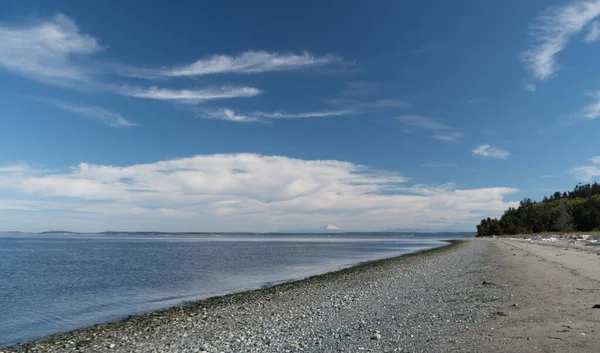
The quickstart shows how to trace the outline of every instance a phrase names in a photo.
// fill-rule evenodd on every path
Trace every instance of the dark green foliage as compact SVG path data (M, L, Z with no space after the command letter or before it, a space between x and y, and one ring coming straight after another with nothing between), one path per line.
M556 192L549 197L544 197L540 203L527 198L522 201L517 209L509 208L500 219L484 218L477 227L478 236L523 234L549 232L591 231L600 228L600 184L596 183L590 184L579 184L571 192Z

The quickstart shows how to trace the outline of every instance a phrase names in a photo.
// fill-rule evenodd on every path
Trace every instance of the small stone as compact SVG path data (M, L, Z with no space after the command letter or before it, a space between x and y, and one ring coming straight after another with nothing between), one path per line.
M112 343L109 345L110 350L111 349L112 349L116 347L116 344Z
M376 332L375 332L371 338L373 340L380 340L382 337L380 333Z

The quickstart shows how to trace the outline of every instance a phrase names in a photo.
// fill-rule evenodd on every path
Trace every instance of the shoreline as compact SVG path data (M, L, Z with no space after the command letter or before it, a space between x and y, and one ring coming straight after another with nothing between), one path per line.
M31 349L35 349L35 345L65 340L69 341L75 336L96 330L109 330L128 323L143 324L143 321L158 317L167 316L172 314L202 309L206 310L257 299L262 296L269 295L309 284L315 284L321 281L329 281L339 276L351 275L354 273L387 265L410 258L424 256L450 250L469 240L461 239L459 240L440 240L449 244L383 259L361 262L349 267L298 279L292 279L270 285L264 285L259 288L210 297L194 301L185 302L171 307L150 312L126 316L118 319L79 328L70 331L57 333L27 341L11 344L7 346L0 347L0 353L17 352L27 352Z
M32 342L0 349L0 353L27 352L59 353L128 352L185 352L189 353L282 352L565 352L585 353L596 351L600 344L600 313L598 295L600 288L600 254L573 247L559 247L548 244L507 239L470 239L457 241L451 245L373 262L266 288L226 295L53 336Z

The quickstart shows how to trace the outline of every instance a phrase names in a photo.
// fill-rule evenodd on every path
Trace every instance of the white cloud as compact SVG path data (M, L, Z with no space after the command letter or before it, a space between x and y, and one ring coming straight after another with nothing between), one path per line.
M112 127L130 127L138 125L129 121L119 114L100 107L90 106L80 106L72 105L57 101L49 101L55 106L61 109L80 115L84 117Z
M217 55L207 58L198 60L192 64L174 68L162 72L161 75L178 77L185 76L198 76L214 74L233 73L245 74L304 69L305 68L321 66L341 61L341 58L333 55L328 55L319 57L306 52L300 54L259 51L247 51L237 56Z
M598 92L593 92L588 95L593 98L594 102L584 107L582 113L584 118L589 120L593 120L598 118L599 116L600 118L600 91L596 91Z
M487 144L483 145L480 145L472 151L473 156L478 156L483 158L504 159L510 155L508 151L498 148L492 147Z
M254 115L266 118L273 119L286 119L309 118L313 118L335 116L352 115L358 113L353 110L326 110L324 111L319 111L302 113L298 113L272 112L271 113L258 111L253 113Z
M536 90L536 85L532 84L526 84L525 86L525 90L529 92L535 92Z
M0 67L20 74L41 82L61 86L70 86L90 83L92 73L89 68L81 62L82 58L101 51L101 47L96 39L88 35L80 33L79 29L73 20L63 14L59 14L46 22L34 23L27 26L14 27L0 25Z
M184 88L134 87L111 81L120 76L151 78L178 76L194 76L223 73L258 73L272 71L296 70L342 62L341 58L334 55L317 56L308 52L294 53L283 53L260 51L247 51L236 56L216 55L197 61L190 65L169 69L146 69L90 58L104 50L95 37L82 33L74 21L61 13L52 18L19 26L11 26L0 24L0 68L48 84L80 90L102 91L132 97L194 104L214 99L253 97L261 93L258 88L228 86L193 89ZM81 115L100 120L109 121L111 113L97 108L93 110L75 107ZM120 120L114 113L111 117L119 121L120 126L126 126L126 120ZM74 107L63 108L74 112Z
M147 224L161 224L169 230L224 230L261 231L320 227L324 224L335 224L345 229L360 230L386 229L400 226L429 228L433 224L451 227L460 226L473 226L481 217L498 214L515 203L503 201L505 197L517 190L509 188L459 189L450 185L443 186L405 185L407 179L398 174L377 170L347 162L331 160L303 160L284 157L249 154L231 154L227 155L206 155L119 167L82 163L64 172L49 171L35 172L22 166L0 168L0 188L27 196L27 201L3 201L3 208L13 207L15 212L27 210L28 217L43 217L50 207L53 211L53 224L68 227L74 216L85 217L90 223L100 225L88 230L99 230L113 227L116 220L128 220L127 229L147 229ZM168 223L182 218L185 222Z
M251 87L245 87L226 86L221 87L198 89L169 89L154 87L147 88L127 87L120 88L120 93L127 96L146 99L174 101L184 103L194 104L209 100L248 97L253 97L258 95L262 92L259 89Z
M590 26L589 30L584 40L585 42L590 43L597 41L600 37L600 25L598 21L594 21Z
M578 181L583 182L588 182L592 181L596 177L600 177L600 155L589 159L592 163L592 165L584 166L575 168L571 171L574 174Z
M42 168L38 166L33 166L23 162L18 163L6 165L0 165L0 175L4 174L19 175L24 175L50 173L55 171L52 170L47 170Z
M357 111L347 110L339 110L335 111L331 110L299 113L273 112L264 112L258 111L250 113L242 113L236 112L232 109L222 108L214 111L204 110L199 111L198 116L202 118L209 118L232 121L239 122L264 122L273 119L292 119L317 118L335 116L341 116L357 114Z
M565 49L571 37L579 33L598 16L600 15L600 0L585 0L558 7L552 7L547 9L539 15L533 28L533 36L536 41L536 44L524 52L521 57L522 61L527 64L537 79L542 80L547 80L559 69L555 56ZM594 36L593 32L596 25L594 23L587 36Z
M225 108L212 111L202 111L198 113L198 116L202 118L207 118L223 120L237 122L261 122L262 120L255 117L237 113L230 109Z

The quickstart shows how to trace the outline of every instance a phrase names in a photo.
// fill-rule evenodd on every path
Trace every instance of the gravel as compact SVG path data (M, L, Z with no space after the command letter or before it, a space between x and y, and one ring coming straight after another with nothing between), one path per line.
M447 247L367 264L328 274L254 291L214 298L188 305L57 335L36 342L0 349L0 353L15 352L295 352L417 352L478 351L485 350L486 336L476 328L499 313L497 302L505 288L499 281L493 265L487 258L493 252L488 241L458 241Z

